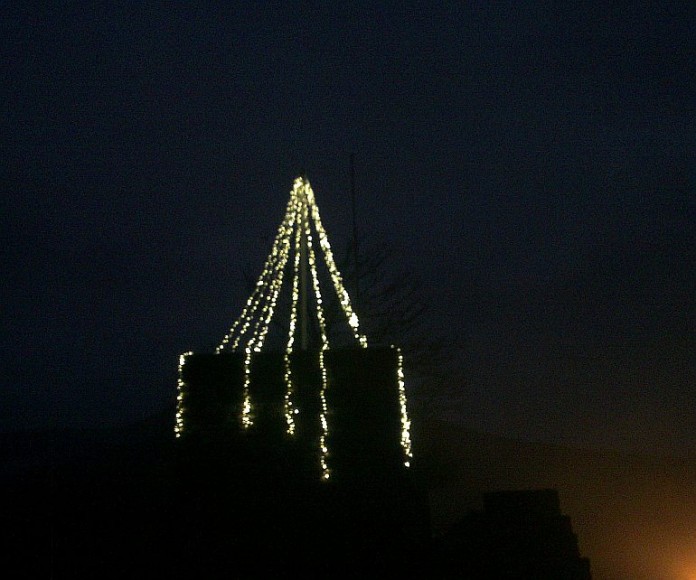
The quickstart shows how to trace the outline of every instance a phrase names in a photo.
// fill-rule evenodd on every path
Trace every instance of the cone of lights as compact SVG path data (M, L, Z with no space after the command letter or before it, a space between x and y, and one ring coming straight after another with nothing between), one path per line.
M370 386L370 366L380 369L382 354L369 352L367 338L361 333L358 319L336 264L311 185L305 177L298 177L294 182L284 216L262 271L241 313L215 351L202 362L191 351L180 356L175 434L178 438L188 432L187 417L192 414L198 392L190 387L186 368L204 365L208 383L216 382L215 395L219 403L206 417L219 422L236 422L242 432L254 429L257 416L254 370L264 355L264 346L285 279L290 277L290 307L288 332L282 357L283 411L285 437L293 439L297 432L297 417L302 411L295 385L297 372L293 363L299 354L298 332L301 279L308 269L311 276L311 288L307 280L304 291L313 293L320 345L316 357L319 378L318 393L318 460L322 479L328 480L332 473L329 441L332 427L329 391L332 387L332 381ZM320 257L324 263L355 345L349 355L332 350L329 341L318 267ZM401 463L408 468L412 455L404 382L403 358L399 349L391 347L386 355L395 368L391 381L394 386L395 395L389 403L398 409ZM241 385L240 401L236 401L224 384L231 381ZM355 423L356 435L361 424L359 420L343 421L345 432ZM367 403L373 413L379 405ZM353 368L349 373L341 372L340 368ZM352 411L356 419L360 411ZM360 374L363 365L367 369Z

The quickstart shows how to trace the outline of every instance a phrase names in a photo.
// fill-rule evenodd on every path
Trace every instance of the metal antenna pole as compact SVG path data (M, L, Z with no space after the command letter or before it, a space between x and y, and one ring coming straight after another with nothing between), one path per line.
M354 281L354 288L355 292L354 299L357 303L360 294L359 287L358 251L357 219L356 214L356 197L355 178L354 155L351 151L350 158L350 179L351 191L352 213L352 237L353 253Z

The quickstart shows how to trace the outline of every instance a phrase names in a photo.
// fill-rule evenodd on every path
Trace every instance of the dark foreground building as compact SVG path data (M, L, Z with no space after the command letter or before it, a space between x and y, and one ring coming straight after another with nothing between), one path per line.
M182 503L183 534L212 527L209 518L220 518L225 537L218 551L224 562L234 561L241 577L262 577L295 574L317 577L375 577L400 572L428 577L431 560L431 534L426 491L414 483L407 428L401 408L399 352L391 348L356 348L324 351L320 366L318 350L291 354L294 434L288 434L286 364L282 353L259 353L253 357L249 375L253 424L245 427L242 420L244 400L244 353L188 354L181 363L177 449L182 473L188 481L195 504ZM269 557L258 559L250 554L267 553ZM326 375L326 386L323 390L322 364ZM212 544L221 541L213 535Z
M444 540L431 545L425 489L414 484L412 468L341 483L338 477L327 482L317 478L317 470L301 470L288 449L258 437L248 440L214 436L173 439L169 420L163 430L113 433L123 444L95 447L95 455L49 470L40 470L4 484L0 507L4 523L0 534L4 566L13 578L93 579L98 578L226 578L385 578L397 575L403 578L529 579L544 580L589 579L589 563L578 555L577 541L567 516L561 514L555 490L487 493L484 510L468 514ZM85 438L68 441L72 446L85 444Z
M577 538L572 529L570 518L562 514L557 491L550 489L543 490L499 491L484 494L484 510L468 513L440 542L437 552L441 567L441 577L489 580L591 580L589 560L580 556Z

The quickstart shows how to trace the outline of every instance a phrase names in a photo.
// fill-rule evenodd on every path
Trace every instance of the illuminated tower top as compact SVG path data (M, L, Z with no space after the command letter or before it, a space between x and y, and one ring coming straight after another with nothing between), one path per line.
M357 342L363 347L367 347L367 338L360 333L358 317L353 310L350 298L334 258L329 240L322 223L319 211L311 185L305 177L297 177L294 182L284 217L279 228L272 247L254 289L243 310L217 349L218 353L228 348L233 351L261 352L285 277L285 272L291 253L294 253L292 281L292 304L287 349L293 351L298 320L298 306L306 310L306 303L300 306L300 286L307 283L306 272L308 267L311 273L312 284L317 306L316 314L321 332L322 349L329 349L321 291L317 269L317 254L314 247L313 229L345 317ZM307 313L302 311L300 326L305 325ZM306 343L300 346L306 349ZM306 330L303 334L306 340Z
M283 380L285 387L283 410L287 434L292 437L296 431L296 417L301 410L296 394L292 355L299 350L308 352L308 294L312 291L316 308L312 315L317 322L319 343L318 362L321 381L318 397L320 434L318 438L319 456L323 479L331 477L328 464L329 406L326 397L329 381L325 356L330 347L326 321L325 308L318 270L319 258L323 259L344 318L358 350L366 354L368 343L366 336L361 333L358 319L334 258L330 243L322 222L312 187L306 177L298 177L294 181L285 213L259 277L241 313L214 352L218 355L233 354L243 359L243 380L240 422L245 431L254 424L256 414L252 384L252 365L254 358L262 353L285 278L289 276L291 280L289 323L283 356ZM401 353L396 349L393 360L397 367L395 381L398 386L397 412L401 415L401 445L406 466L410 465L411 449ZM178 437L184 430L184 398L182 393L187 387L182 372L187 354L180 358L179 398L176 431Z

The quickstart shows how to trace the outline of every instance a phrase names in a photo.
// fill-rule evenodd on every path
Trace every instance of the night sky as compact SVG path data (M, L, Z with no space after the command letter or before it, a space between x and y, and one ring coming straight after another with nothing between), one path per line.
M362 247L388 248L393 272L411 272L421 281L433 324L449 339L455 390L434 412L476 430L532 440L683 453L696 452L696 206L696 21L693 2L459 2L429 3L308 1L295 3L5 2L0 10L0 234L2 238L0 426L4 429L111 424L150 417L173 403L179 352L214 349L239 313L246 297L245 276L259 274L296 176L306 170L334 247L346 248L351 230L349 156L355 154L357 217Z

